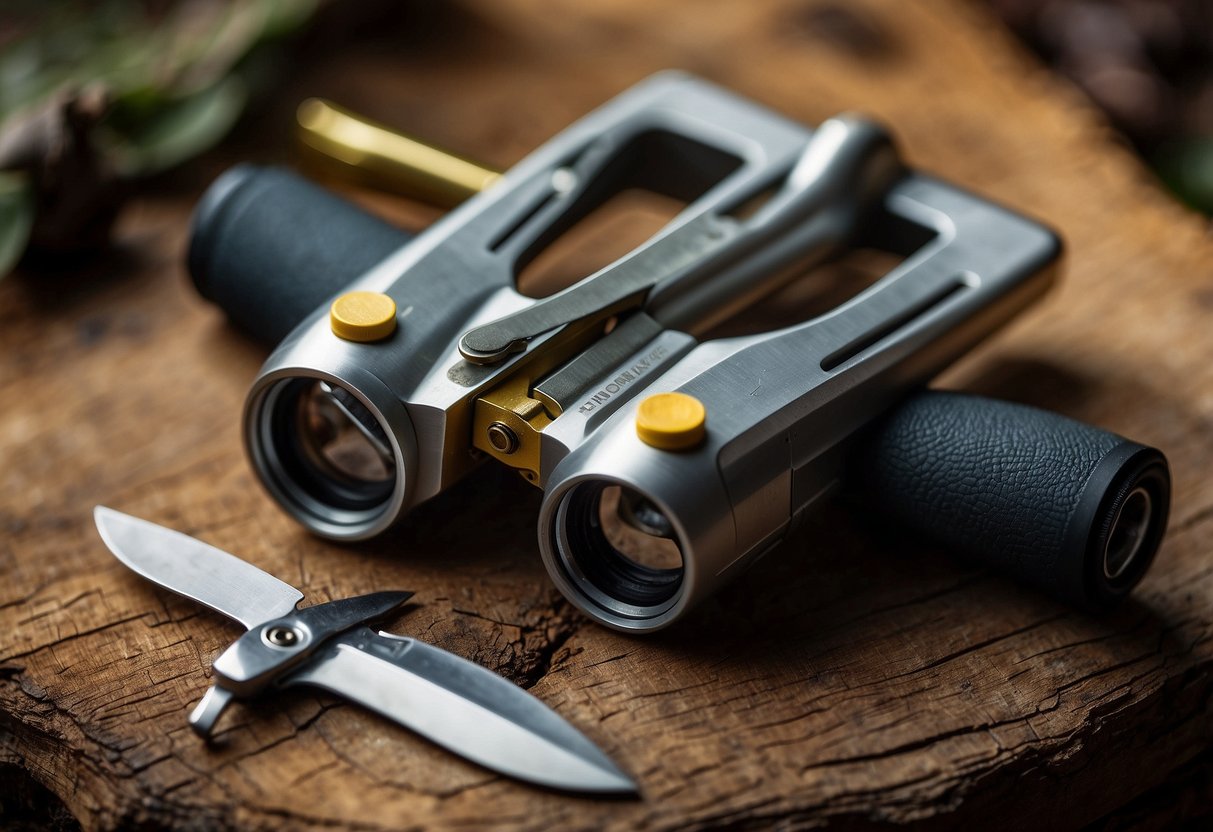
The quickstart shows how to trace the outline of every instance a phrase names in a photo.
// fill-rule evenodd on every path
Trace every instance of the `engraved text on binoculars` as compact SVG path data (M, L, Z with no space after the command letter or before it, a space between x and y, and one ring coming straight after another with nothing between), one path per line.
M649 371L666 357L668 350L665 346L661 346L654 349L632 366L624 370L611 382L607 384L587 400L578 408L578 412L587 415L619 393L623 388Z

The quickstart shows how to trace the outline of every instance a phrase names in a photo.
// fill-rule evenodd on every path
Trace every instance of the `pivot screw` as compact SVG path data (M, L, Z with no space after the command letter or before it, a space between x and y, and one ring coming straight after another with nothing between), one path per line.
M275 647L288 648L297 646L301 640L301 633L296 629L288 626L278 625L269 628L265 631L264 636L266 642Z
M487 429L487 435L490 445L496 450L504 454L512 454L519 448L519 440L513 429L501 422L493 422Z

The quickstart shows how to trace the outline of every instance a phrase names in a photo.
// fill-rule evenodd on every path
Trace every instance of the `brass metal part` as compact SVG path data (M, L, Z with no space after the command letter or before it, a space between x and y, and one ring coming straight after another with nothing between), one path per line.
M537 349L528 352L507 377L475 400L473 414L472 445L507 465L518 470L528 482L542 487L541 460L541 433L560 413L559 409L550 410L532 392L538 382L602 336L606 320L596 319L567 325L563 331ZM512 434L515 441L499 447L495 440L503 439L506 431Z
M476 400L474 418L474 445L520 471L524 478L538 485L540 465L539 433L553 421L541 403L529 396L532 379L528 372L514 376ZM514 450L496 448L492 433L499 433L503 427L515 436Z
M444 208L453 207L494 183L500 176L500 172L388 128L321 99L313 98L303 102L297 110L298 138L307 162L348 181L413 198Z

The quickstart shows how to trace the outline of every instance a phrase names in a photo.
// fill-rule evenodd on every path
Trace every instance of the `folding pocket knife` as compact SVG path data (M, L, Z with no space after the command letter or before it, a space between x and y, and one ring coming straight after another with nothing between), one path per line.
M188 719L203 738L209 738L220 715L233 698L246 698L277 688L308 684L351 699L480 765L515 778L552 788L593 793L635 793L637 786L588 739L538 699L487 669L419 640L377 631L365 625L397 614L412 592L382 592L295 609L303 593L239 558L176 531L98 505L93 515L105 545L128 567L158 585L196 601L241 623L248 631L213 662L215 681Z

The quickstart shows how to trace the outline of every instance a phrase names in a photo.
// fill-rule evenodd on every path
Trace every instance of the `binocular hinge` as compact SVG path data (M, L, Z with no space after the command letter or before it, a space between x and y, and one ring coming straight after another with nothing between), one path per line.
M563 412L556 401L534 394L537 384L602 338L608 320L596 319L572 323L537 349L526 354L502 380L474 401L472 445L507 465L518 470L528 482L542 487L539 434Z

